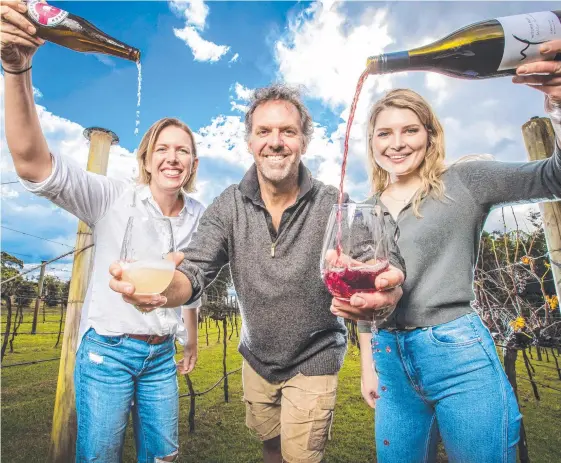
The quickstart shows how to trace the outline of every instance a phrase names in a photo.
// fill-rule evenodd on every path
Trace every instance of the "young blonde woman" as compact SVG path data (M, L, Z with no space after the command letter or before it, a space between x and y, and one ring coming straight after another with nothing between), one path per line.
M546 106L557 132L557 146L552 158L543 161L520 163L483 160L445 165L443 128L428 103L414 91L401 89L392 91L374 105L368 127L369 163L375 194L371 201L382 206L391 225L400 231L398 243L408 271L402 297L394 313L373 336L369 323L359 322L362 359L362 393L369 405L376 408L375 432L377 457L380 463L414 463L435 461L437 439L440 433L450 462L483 463L515 463L521 416L514 394L501 365L490 333L469 303L474 300L473 275L481 232L490 210L506 204L561 199L561 67L559 62L542 61L519 68L514 83L528 83L546 94ZM351 305L334 300L334 311L341 315L358 317ZM542 45L555 53L561 51L561 40ZM544 75L526 75L533 72Z
M187 125L176 119L168 118L157 121L144 135L138 148L139 182L135 184L87 172L67 157L51 152L43 135L34 102L31 75L31 57L42 43L28 29L31 25L23 15L26 7L24 3L2 1L1 54L5 88L5 134L17 173L28 190L51 201L88 224L92 229L95 246L93 268L83 309L80 331L80 345L76 355L75 382L78 437L76 447L76 462L121 463L124 437L129 416L132 411L138 462L176 461L178 453L178 396L177 371L188 372L194 367L197 356L197 329L196 310L183 310L184 325L177 309L161 309L143 313L110 290L107 268L119 255L128 217L137 214L171 218L177 248L186 247L203 212L204 206L186 194L194 190L198 161L193 134ZM184 358L176 367L174 341L176 337L184 341Z

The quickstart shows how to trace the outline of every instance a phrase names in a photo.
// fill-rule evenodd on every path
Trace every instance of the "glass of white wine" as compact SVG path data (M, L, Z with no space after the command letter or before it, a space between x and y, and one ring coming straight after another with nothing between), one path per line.
M169 285L172 281L175 269L175 265L169 253L175 252L176 248L172 225L168 218L130 216L128 221L121 249L120 261L123 272L122 279L135 285L135 295L152 295L161 294Z

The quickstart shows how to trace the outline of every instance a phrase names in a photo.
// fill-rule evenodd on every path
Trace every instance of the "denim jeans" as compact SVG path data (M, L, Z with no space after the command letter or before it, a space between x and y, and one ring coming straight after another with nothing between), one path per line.
M101 336L91 329L85 334L77 354L74 376L76 394L77 428L76 462L116 463L121 462L125 432L130 412L132 411L134 432L138 463L157 463L164 457L178 454L178 385L174 358L175 350L173 337L158 346L124 336Z
M450 463L514 463L516 459L516 445L518 441L521 417L514 393L499 360L492 337L477 314L471 313L450 322L422 329L392 332L381 330L372 337L373 356L379 380L378 391L380 398L376 401L375 422L376 451L379 463L418 463L435 461L438 438L440 433Z

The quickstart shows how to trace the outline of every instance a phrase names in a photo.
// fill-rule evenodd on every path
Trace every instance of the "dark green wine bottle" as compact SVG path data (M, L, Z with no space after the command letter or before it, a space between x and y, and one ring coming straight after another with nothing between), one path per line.
M431 71L455 77L467 79L481 79L515 74L515 68L523 64L539 60L548 59L561 60L561 54L544 56L539 53L539 45L550 40L561 39L561 11L547 11L504 17L476 23L460 29L433 43L407 51L395 52L369 57L367 61L367 68L371 74L381 74L404 71Z

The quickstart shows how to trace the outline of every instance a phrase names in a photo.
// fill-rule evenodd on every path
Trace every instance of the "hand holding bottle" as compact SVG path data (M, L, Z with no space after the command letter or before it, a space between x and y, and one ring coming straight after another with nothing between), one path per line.
M32 57L39 46L43 45L45 41L35 35L37 31L35 26L24 16L27 10L27 6L24 2L12 0L0 0L0 57L2 61L2 65L7 72L11 73L22 71L30 66Z
M546 94L551 102L561 106L561 61L552 61L551 59L557 54L561 53L561 40L554 40L541 44L540 51L544 59L519 66L516 70L516 76L512 78L514 83L525 84Z

